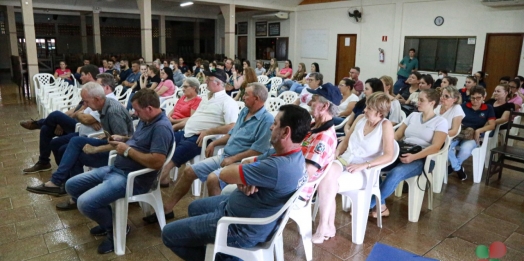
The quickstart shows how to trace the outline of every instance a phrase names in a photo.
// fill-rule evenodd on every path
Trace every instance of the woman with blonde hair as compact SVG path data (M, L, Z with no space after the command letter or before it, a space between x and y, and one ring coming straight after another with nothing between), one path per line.
M244 67L244 72L243 74L244 80L241 85L239 89L239 93L234 97L234 100L239 101L243 101L246 87L249 83L258 82L258 80L254 69L250 67L246 67L245 69Z
M270 62L270 66L266 73L264 74L270 78L275 77L277 72L279 71L278 64L278 62L276 58L271 58Z
M296 83L303 83L303 81L307 74L306 68L304 63L299 63L297 71L295 73L291 79L284 79L283 83L278 87L278 95L285 91L296 91L291 87Z
M463 119L465 115L464 111L460 105L462 103L461 99L461 95L457 89L453 87L448 85L447 87L441 87L440 92L440 103L434 111L437 116L443 117L447 120L449 129L448 132L448 136L453 137L457 135Z
M393 88L394 82L392 78L392 77L385 75L379 78L382 82L384 86L384 91L386 95L390 98L391 103L391 107L389 115L386 116L390 122L394 125L396 125L401 122L401 107L400 103L395 97L393 93Z
M383 92L375 92L366 98L366 107L363 114L357 117L348 134L340 144L336 150L335 156L337 159L333 163L329 171L319 185L319 196L320 220L316 232L312 238L312 242L319 245L335 235L336 230L334 222L336 205L335 200L336 194L339 192L362 189L365 185L366 178L364 170L392 161L394 154L394 132L391 124L385 117L389 114L390 106L390 97Z

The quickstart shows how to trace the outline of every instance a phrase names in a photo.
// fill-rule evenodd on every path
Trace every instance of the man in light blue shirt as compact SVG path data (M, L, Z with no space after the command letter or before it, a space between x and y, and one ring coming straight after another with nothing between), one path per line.
M413 48L409 50L409 56L404 57L400 62L399 65L400 68L397 74L397 81L394 85L394 91L393 89L395 96L399 92L402 87L406 85L405 82L412 72L413 72L417 71L419 66L418 61L418 60L415 56L415 48L414 50Z
M274 117L264 108L265 101L267 100L268 94L267 88L262 84L258 83L251 83L247 85L244 96L244 101L246 106L240 113L234 127L224 136L212 142L207 146L206 153L207 158L203 161L191 166L186 167L182 176L176 187L175 196L164 204L166 218L173 218L172 208L178 203L179 199L177 195L185 195L191 187L192 181L198 178L207 184L210 196L221 194L221 189L218 177L222 168L233 163L238 163L245 158L262 154L270 147L270 142L271 132L270 128L274 121ZM223 154L212 157L215 146L225 145ZM152 223L157 221L155 214L143 218L145 222ZM181 186L181 184L187 184L187 186ZM210 181L208 177L212 178Z

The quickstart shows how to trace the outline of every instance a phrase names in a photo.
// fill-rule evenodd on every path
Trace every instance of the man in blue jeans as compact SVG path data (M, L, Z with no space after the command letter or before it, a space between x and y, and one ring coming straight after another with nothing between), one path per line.
M56 172L52 175L51 180L43 184L36 186L28 186L27 190L34 193L54 195L56 196L66 194L64 188L65 182L69 177L83 172L83 166L99 167L107 165L108 152L113 148L108 143L106 139L97 139L77 136L72 138L66 148L64 155ZM103 88L97 83L86 83L82 89L81 95L85 105L100 113L100 121L105 131L112 135L130 136L134 132L132 120L126 109L120 103L114 99L106 99ZM91 146L97 146L96 148Z
M397 74L397 81L394 85L393 90L394 94L397 95L401 88L405 86L406 85L406 81L412 72L413 72L417 71L419 66L418 61L418 60L415 56L415 48L414 50L413 48L409 50L409 56L404 57L400 62L399 65L400 68Z
M51 143L52 139L58 136L61 141L66 143L74 136L76 125L79 122L85 125L89 125L96 129L100 129L100 125L92 115L91 116L87 106L81 102L77 107L64 113L60 111L55 111L49 114L47 118L36 121L31 119L32 120L21 121L20 124L23 128L30 130L40 129L40 136L39 145L40 153L38 162L34 166L23 170L24 173L31 173L51 170L50 158L51 152ZM82 83L94 82L98 73L98 69L96 66L87 64L80 69ZM60 158L55 156L55 161L57 165L60 163Z
M155 171L139 176L134 180L134 189L133 194L142 194L150 190L173 145L174 137L171 124L160 107L159 97L154 90L142 89L136 93L132 100L132 105L140 121L132 138L112 134L110 144L118 152L113 166L105 166L71 178L66 183L66 190L78 204L79 211L85 216L98 223L98 227L91 228L90 233L97 236L108 235L98 248L98 253L102 254L114 251L112 216L110 204L125 196L128 173L146 168L154 169Z
M209 197L192 202L187 209L190 217L167 224L162 231L162 237L164 244L180 257L185 260L205 260L206 244L214 243L218 221L223 217L261 218L268 217L278 212L294 193L306 183L308 178L305 167L305 160L301 151L301 143L310 128L311 117L308 111L296 105L282 105L271 127L271 143L274 148L263 154L262 160L247 164L232 164L222 169L220 177L223 181L232 184L237 184L238 188L229 195ZM278 224L278 220L266 225L229 225L228 230L227 244L231 246L243 248L248 248L269 240ZM221 260L226 257L222 255L216 259Z

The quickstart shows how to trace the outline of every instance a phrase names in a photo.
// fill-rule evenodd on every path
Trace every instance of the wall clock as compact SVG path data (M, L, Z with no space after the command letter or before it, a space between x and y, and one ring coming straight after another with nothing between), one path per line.
M444 18L441 16L437 16L434 20L435 25L437 26L441 26L444 22Z

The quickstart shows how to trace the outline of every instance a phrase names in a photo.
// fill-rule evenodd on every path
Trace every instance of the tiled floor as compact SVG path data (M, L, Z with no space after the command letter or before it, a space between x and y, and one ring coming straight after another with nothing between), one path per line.
M27 131L18 125L19 120L37 117L35 104L19 99L16 86L0 83L0 260L158 260L181 260L162 244L158 225L146 225L141 221L142 214L138 206L132 204L129 209L129 223L132 229L127 238L127 254L121 258L113 254L100 255L95 252L101 239L90 235L88 229L96 225L75 210L64 212L56 211L55 204L68 198L28 193L24 188L28 185L35 185L50 179L51 172L24 175L21 170L35 163L38 157L38 131ZM365 260L375 242L380 242L410 251L417 254L444 260L477 260L475 253L476 246L480 244L488 245L494 241L503 241L509 250L503 260L524 260L524 174L506 170L500 183L495 182L487 188L484 184L473 184L471 178L464 182L459 182L455 176L450 176L449 184L445 185L442 193L434 195L434 210L429 211L424 203L419 223L412 223L407 220L407 193L401 199L393 196L388 199L391 216L383 219L383 229L377 228L375 220L369 220L364 245L351 244L351 216L340 210L340 201L336 220L337 236L323 244L314 246L314 260ZM290 221L284 233L285 260L305 260L304 251L295 224ZM196 198L188 195L174 210L178 219L187 216L187 205ZM168 197L169 189L164 189L164 196ZM472 170L469 161L466 170Z

